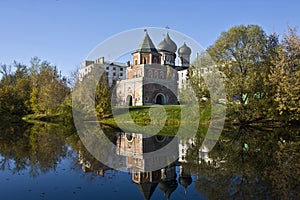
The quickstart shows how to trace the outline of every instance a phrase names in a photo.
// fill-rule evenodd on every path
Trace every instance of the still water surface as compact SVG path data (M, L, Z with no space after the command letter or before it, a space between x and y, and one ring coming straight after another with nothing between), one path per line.
M200 129L198 137L188 139L172 137L158 137L154 136L147 141L142 141L142 149L133 148L133 144L139 144L131 138L138 138L143 133L127 133L108 130L111 139L115 144L118 154L124 157L124 164L125 168L121 171L114 170L106 166L93 157L86 149L72 127L64 127L48 124L19 124L2 126L0 132L0 183L1 199L231 199L299 199L300 165L299 128L292 127L284 128L268 128L264 127L256 128L225 128L219 141L212 151L208 153L199 149L202 141ZM142 155L148 149L159 148L163 143L175 139L178 144L177 160L160 169L150 172L144 171L143 164L146 160L137 159L137 155ZM103 153L107 152L103 148Z

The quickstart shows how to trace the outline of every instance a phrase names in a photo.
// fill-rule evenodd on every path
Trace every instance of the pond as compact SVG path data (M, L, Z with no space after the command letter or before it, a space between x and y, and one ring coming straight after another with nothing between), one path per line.
M114 145L114 149L102 148L101 155L106 155L107 160L120 163L119 171L103 161L95 158L99 155L92 155L80 139L73 127L65 127L53 124L43 124L18 124L2 125L0 131L0 177L1 199L159 199L295 199L299 199L300 165L300 152L299 127L283 127L279 128L261 127L225 127L219 140L210 153L202 147L203 138L200 133L193 138L182 138L166 136L151 136L140 133L131 133L114 130L108 130L105 134ZM172 143L173 145L157 158L146 157L147 153L162 149Z

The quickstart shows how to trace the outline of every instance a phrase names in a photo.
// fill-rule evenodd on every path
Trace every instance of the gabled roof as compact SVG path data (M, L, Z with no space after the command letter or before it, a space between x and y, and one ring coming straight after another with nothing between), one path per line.
M146 34L144 38L140 44L137 50L137 52L148 53L154 52L158 53L158 52L155 46L147 32L146 33Z

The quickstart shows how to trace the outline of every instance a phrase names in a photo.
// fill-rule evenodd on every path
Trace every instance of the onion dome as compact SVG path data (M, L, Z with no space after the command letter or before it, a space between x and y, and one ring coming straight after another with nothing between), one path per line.
M165 37L164 40L159 43L158 46L157 45L159 51L170 51L168 43L167 44Z
M191 49L187 46L185 42L184 43L178 50L178 54L183 55L190 55L191 53Z
M167 32L166 36L163 41L160 42L158 46L158 50L163 51L168 51L174 53L175 53L177 49L177 45L176 44L170 37L168 33Z
M176 180L173 180L169 181L163 181L158 184L158 186L164 193L167 198L170 198L171 194L175 191L178 185L177 181Z
M187 188L192 182L192 178L189 176L185 176L183 177L179 177L179 183L185 188Z

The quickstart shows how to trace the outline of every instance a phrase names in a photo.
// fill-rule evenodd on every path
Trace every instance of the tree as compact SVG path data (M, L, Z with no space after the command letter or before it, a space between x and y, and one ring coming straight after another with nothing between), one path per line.
M229 117L236 119L240 122L248 122L262 118L266 116L266 108L262 107L268 98L269 91L264 87L268 74L271 63L269 54L274 51L269 49L277 48L276 43L272 46L270 37L266 35L262 28L256 25L241 25L230 28L227 32L223 32L214 44L208 48L208 52L218 68L225 76L225 83L227 98L231 102L228 106L228 111ZM239 103L234 103L236 98Z
M97 117L101 119L102 118L111 114L111 100L112 90L108 85L108 81L107 77L105 73L103 73L97 85L96 89L95 104L95 108L97 115Z
M11 79L11 74L12 74L11 70L11 66L9 65L4 64L0 66L0 74L2 75L2 79L1 80L0 85L8 85L12 82Z
M204 74L203 70L212 68L214 65L209 55L205 52L201 52L200 54L197 54L197 58L195 60L192 64L192 66L188 69L187 78L189 82L196 94L199 101L203 96L209 97L209 90L203 76L204 76Z
M217 69L214 62L210 56L207 52L200 52L202 53L198 54L196 59L192 64L188 71L188 80L189 82L192 86L194 91L196 92L198 100L201 101L203 97L210 98L211 103L216 103L221 99L225 99L225 93L223 84L224 78L223 74Z
M0 72L2 76L0 82L0 113L7 116L12 115L20 117L30 113L43 114L52 114L58 111L58 109L65 101L66 97L70 94L70 90L67 84L67 79L60 74L55 66L52 66L48 61L41 61L37 56L31 60L31 66L29 69L27 66L15 61L12 65L0 65ZM16 70L12 70L13 67Z
M297 33L297 30L294 28L288 28L288 34L284 35L283 40L278 51L278 58L274 61L274 65L271 70L271 74L269 76L270 80L269 84L275 91L273 98L276 103L276 109L279 115L284 119L288 121L296 120L300 121L300 37Z
M111 98L112 90L113 86L109 87L106 74L105 72L105 68L100 67L98 68L92 68L90 72L85 76L84 76L82 80L77 82L72 93L72 97L73 113L76 112L76 116L80 116L80 118L87 120L87 119L91 120L95 120L95 116L99 119L103 118L111 114Z
M32 109L35 113L44 114L50 114L55 113L60 105L64 103L65 99L70 92L70 91L67 85L67 81L65 77L61 76L58 72L56 66L52 66L49 62L45 61L41 62L36 58L31 61L32 65L30 69L31 73L31 80L33 85L30 96L30 101Z
M29 77L27 71L28 71L26 66L21 64L14 61L13 66L16 70L14 72L11 70L12 66L10 65L2 65L0 69L0 73L2 74L2 78L0 81L0 113L4 116L17 115L21 117L22 116L30 112L29 100L31 88L31 83L30 85Z

